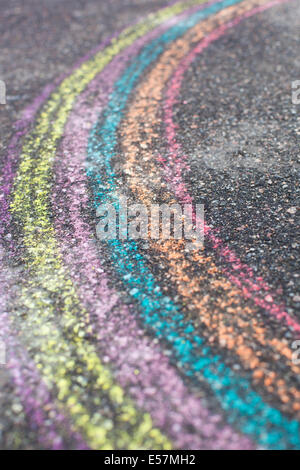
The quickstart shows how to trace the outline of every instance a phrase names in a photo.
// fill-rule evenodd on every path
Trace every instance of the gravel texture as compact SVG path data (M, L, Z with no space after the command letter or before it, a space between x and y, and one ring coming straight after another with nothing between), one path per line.
M10 449L300 449L300 371L294 341L300 337L299 248L299 104L292 103L292 82L300 79L299 45L300 1L241 0L166 2L157 1L35 0L1 0L0 5L0 79L6 83L6 105L0 105L1 211L0 244L0 351L5 347L5 363L0 366L0 448ZM188 251L185 240L98 240L96 236L96 208L105 203L114 203L121 192L132 203L204 203L204 247Z

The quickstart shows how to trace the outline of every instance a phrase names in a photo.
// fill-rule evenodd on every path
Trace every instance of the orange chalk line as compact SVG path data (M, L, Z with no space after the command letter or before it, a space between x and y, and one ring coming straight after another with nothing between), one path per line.
M186 307L188 311L199 311L200 321L208 328L203 333L214 343L235 353L246 368L251 370L254 383L263 385L270 393L278 397L287 411L299 412L300 408L300 391L290 386L271 369L269 363L259 358L263 353L262 347L269 346L283 357L288 359L291 370L296 374L300 374L300 368L291 363L292 352L287 341L267 337L267 328L254 317L257 308L241 307L239 289L232 286L210 258L196 252L192 255L192 259L188 261L183 242L174 240L161 243L150 241L151 247L163 255L169 267L169 272L179 294L188 303ZM124 165L131 190L147 205L153 202L155 192L144 185L145 168L149 177L148 184L157 189L165 188L164 200L170 203L176 202L167 191L166 184L161 180L150 149L153 140L159 136L155 129L160 111L159 106L163 96L164 86L171 76L174 69L195 44L216 27L232 19L238 14L242 14L257 6L267 3L263 0L257 0L227 8L205 22L193 28L183 37L177 40L164 52L156 65L149 73L145 81L140 84L121 128L121 142L126 160ZM209 305L211 299L209 295L203 296L199 283L200 279L209 281L209 286L215 294L217 288L222 291L213 308ZM193 260L206 266L206 277L199 278L190 274L193 270ZM261 348L256 352L249 344L254 341ZM138 160L143 161L143 168L139 168ZM242 335L234 326L244 330ZM214 332L218 336L211 336Z

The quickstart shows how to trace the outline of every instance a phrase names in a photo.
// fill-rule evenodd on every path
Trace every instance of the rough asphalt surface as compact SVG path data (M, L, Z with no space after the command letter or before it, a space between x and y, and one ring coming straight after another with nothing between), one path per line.
M296 341L300 336L299 247L299 176L300 94L292 99L292 82L299 80L300 1L226 0L171 2L136 0L26 0L0 0L0 79L6 83L6 104L0 105L1 208L0 253L0 445L1 449L300 449L300 367ZM183 240L99 241L96 236L96 209L102 202L112 203L121 191L132 203L203 203L205 216L204 249L188 251Z

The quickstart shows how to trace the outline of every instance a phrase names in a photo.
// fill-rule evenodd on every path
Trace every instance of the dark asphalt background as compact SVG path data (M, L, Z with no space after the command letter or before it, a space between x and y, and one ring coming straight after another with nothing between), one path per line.
M197 202L204 202L206 219L211 226L220 228L220 237L233 248L244 262L248 264L272 286L281 300L288 306L288 312L300 318L299 267L299 145L300 126L299 106L293 105L291 99L291 81L300 79L299 41L300 33L300 2L295 1L292 7L280 6L280 15L270 11L249 19L206 49L190 68L182 90L176 116L180 129L180 140L193 168L185 177ZM158 1L126 0L97 1L93 0L0 0L0 76L7 84L7 104L0 107L0 159L4 162L7 145L12 135L12 125L20 116L21 111L38 95L44 86L69 69L77 60L113 32L167 3ZM28 432L25 418L11 389L5 369L0 368L0 436L1 448L37 448L34 433ZM234 162L235 171L220 168L212 160L216 150L230 162ZM261 160L254 168L253 129L256 136L255 145ZM210 252L209 244L205 249Z
M181 130L181 140L185 153L190 156L191 172L187 176L196 201L203 201L208 224L220 230L221 238L230 244L244 263L250 264L254 271L272 285L281 299L293 311L300 307L296 284L299 292L299 200L299 150L300 128L299 107L291 103L291 79L296 80L300 75L299 46L300 30L300 11L282 6L280 10L280 17L271 10L249 20L235 28L200 55L189 70L185 80L177 115L177 120ZM227 165L227 169L220 168L221 158ZM220 160L213 163L214 154L220 155Z

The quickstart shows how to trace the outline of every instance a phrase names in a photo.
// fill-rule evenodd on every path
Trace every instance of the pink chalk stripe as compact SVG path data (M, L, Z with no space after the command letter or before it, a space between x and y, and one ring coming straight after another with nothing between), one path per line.
M64 261L78 290L80 300L97 322L97 338L99 342L99 350L104 360L110 363L118 380L135 400L137 405L149 412L155 425L167 430L176 447L189 449L204 448L212 449L253 448L251 441L235 432L230 426L222 424L222 417L218 415L211 415L199 399L190 393L175 370L152 339L147 338L138 324L134 313L126 306L121 304L117 292L108 286L109 280L100 261L101 247L97 249L93 241L93 232L89 226L82 218L82 213L88 210L87 183L84 168L89 132L98 115L105 107L114 84L130 58L137 54L142 46L168 28L173 23L173 19L139 40L114 59L106 69L93 80L86 91L79 97L72 111L66 126L60 154L56 162L56 182L54 186L53 199L54 212L56 216L55 224ZM65 228L64 223L67 218L73 226ZM92 106L89 98L94 96L97 91L97 95Z
M213 42L220 38L229 29L237 25L243 20L274 6L287 2L289 0L275 0L264 5L257 7L250 11L221 26L207 36L183 59L170 82L166 94L166 99L164 105L166 136L169 148L169 154L166 161L172 166L167 166L165 161L159 156L159 161L164 167L165 178L171 186L176 195L182 203L191 203L193 199L189 193L182 176L183 169L189 168L187 161L187 156L179 156L180 145L177 141L176 136L176 125L173 118L174 105L176 104L184 75L186 71L195 58L200 53ZM204 223L204 233L213 242L213 247L223 258L229 265L229 270L224 268L224 272L228 274L229 279L241 289L243 294L247 298L252 299L256 304L264 309L279 320L285 321L288 326L292 328L298 333L300 332L300 326L299 322L290 316L281 305L277 305L274 301L268 302L265 297L270 295L270 286L260 277L255 277L252 269L241 261L234 252L227 246L223 242L220 238L216 236L210 227ZM252 295L255 291L258 295ZM272 300L274 295L271 295Z

